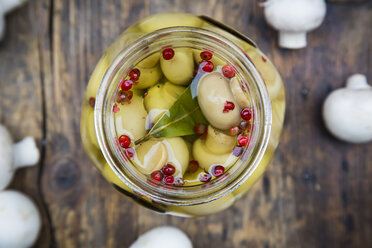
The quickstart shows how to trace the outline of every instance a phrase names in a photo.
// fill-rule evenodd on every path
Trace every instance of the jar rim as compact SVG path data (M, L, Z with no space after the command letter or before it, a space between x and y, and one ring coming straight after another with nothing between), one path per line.
M111 168L118 178L136 193L145 196L150 199L161 204L186 206L206 203L220 198L232 192L247 180L258 166L267 147L270 137L272 117L271 111L271 102L265 85L262 77L253 63L241 48L235 43L224 36L210 30L193 27L183 27L179 26L160 29L143 35L123 48L117 55L106 70L99 87L97 94L94 112L94 122L97 139L103 155ZM109 134L114 128L113 121L108 118L111 109L110 94L113 90L114 78L118 76L119 71L123 71L129 72L134 59L140 55L141 51L160 40L165 42L169 39L175 39L177 34L180 42L187 37L192 37L197 36L210 46L214 43L229 49L229 53L236 59L244 70L246 74L250 76L255 87L257 97L259 101L255 109L260 109L255 114L256 119L258 126L256 129L256 139L253 146L246 153L250 160L241 162L244 168L240 168L240 172L234 177L218 178L208 183L199 185L183 187L159 187L140 180L139 175L134 174L136 170L133 165L128 166L129 160L119 152L118 153L114 139L109 139Z

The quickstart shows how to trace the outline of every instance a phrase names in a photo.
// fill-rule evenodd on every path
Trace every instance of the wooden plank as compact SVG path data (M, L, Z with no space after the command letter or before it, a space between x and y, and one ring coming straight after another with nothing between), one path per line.
M33 136L36 140L38 147L42 150L44 137L43 116L42 69L40 63L40 58L37 32L39 28L36 16L42 21L42 17L45 11L40 9L36 14L34 7L34 3L29 3L17 9L6 17L7 24L4 38L0 43L0 120L9 130L13 137L14 141L18 141L27 136ZM42 158L36 166L18 170L9 188L19 190L32 198L37 204L41 213L43 226L41 232L42 234L35 245L37 247L47 247L50 242L50 228L48 220L48 215L39 185L39 178L42 167Z
M126 237L129 242L135 238L135 233L130 233L134 224L118 226L122 223L132 223L135 214L127 214L136 211L135 205L117 193L101 176L88 160L83 150L80 138L80 110L81 102L90 73L104 50L123 29L114 23L123 23L120 18L120 13L113 3L107 4L102 1L53 1L50 41L51 53L51 66L48 77L51 83L45 84L47 114L47 138L49 146L46 152L46 163L43 180L43 185L51 212L55 236L59 247L111 247L116 241L117 233L127 233ZM46 53L46 57L50 56Z
M334 139L325 131L320 116L321 103L330 89L342 86L345 77L355 72L365 73L371 78L370 64L371 50L371 9L363 5L330 5L325 23L321 28L309 34L307 49L295 51L277 49L277 34L263 21L262 12L255 1L149 1L70 1L54 0L52 10L50 36L42 36L42 53L45 82L47 130L47 148L42 185L50 208L57 243L61 247L126 247L140 234L153 227L169 224L178 226L189 234L197 247L367 247L371 242L371 186L371 144L355 146L342 143ZM165 11L182 11L209 15L240 30L254 39L278 67L286 82L288 111L282 142L273 162L265 175L243 199L226 211L209 217L188 219L159 215L141 207L121 196L99 175L85 155L81 144L79 130L80 107L84 89L92 69L107 46L129 25L150 14Z

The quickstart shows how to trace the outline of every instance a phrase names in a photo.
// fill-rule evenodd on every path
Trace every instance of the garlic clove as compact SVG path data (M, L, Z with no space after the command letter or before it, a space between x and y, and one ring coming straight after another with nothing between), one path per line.
M161 55L160 61L160 65L163 73L166 78L172 83L178 85L186 85L192 80L194 71L194 66L193 53L191 49L185 48L174 48L174 55L172 59L167 60Z
M150 68L143 68L138 66L138 68L140 71L140 76L137 82L137 84L132 88L139 89L144 89L152 86L158 82L161 79L162 75L162 74L159 63L158 65L157 63L154 67Z
M142 137L146 134L146 128L145 128L147 112L145 109L143 102L143 98L139 95L135 93L132 98L130 103L126 103L122 105L120 104L117 105L120 110L115 116L115 123L117 131L117 135L119 136L123 134L128 135L132 140L136 140ZM132 118L128 118L129 115Z
M143 143L136 148L136 151L137 157L140 162L139 170L146 174L150 174L154 171L159 170L166 164L168 158L168 154L166 146L159 140L150 140Z
M160 57L160 51L149 56L140 62L139 62L137 66L143 68L150 68L154 67L158 64Z
M164 226L162 227L158 227L151 230L141 235L129 248L176 248L174 247L181 248L191 248L193 247L191 242L187 235L179 229L174 227L168 226Z
M182 138L178 137L171 137L169 138L165 138L163 141L167 148L168 154L168 163L170 163L175 167L176 171L173 176L176 178L177 177L183 177L183 175L186 171L189 163L189 156L190 152L186 143Z

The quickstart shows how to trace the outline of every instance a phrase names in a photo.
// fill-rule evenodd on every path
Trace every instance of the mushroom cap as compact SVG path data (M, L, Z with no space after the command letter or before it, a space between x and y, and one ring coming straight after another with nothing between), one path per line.
M175 248L173 247L182 248L192 248L192 244L190 240L186 234L179 229L174 227L168 226L164 226L162 227L158 227L151 230L141 235L129 248Z
M13 141L10 134L6 128L2 125L0 125L0 179L0 190L3 190L10 182L12 178L14 173L13 164L12 151L12 147Z
M326 10L326 5L324 0L269 0L262 5L265 7L264 12L265 17L268 23L273 27L279 30L295 32L305 31L309 31L318 27L322 22L325 16Z
M41 225L40 214L34 203L28 197L21 193L13 190L8 190L0 192L0 247L24 248L32 246L37 239Z
M367 84L366 78L357 74L349 78L347 82L347 87L335 90L327 97L323 105L323 117L326 127L333 135L341 140L353 143L363 143L372 141L372 87Z
M240 120L240 110L236 101L230 88L229 82L221 73L217 72L212 72L202 76L198 85L198 102L201 110L205 117L211 125L221 130L226 130L233 126L238 124ZM227 112L223 112L226 102L232 102L235 107L231 110Z

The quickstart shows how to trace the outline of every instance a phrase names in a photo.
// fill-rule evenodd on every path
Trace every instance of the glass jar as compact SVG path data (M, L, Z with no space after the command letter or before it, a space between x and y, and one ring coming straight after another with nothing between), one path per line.
M232 29L208 17L179 13L175 14L166 13L151 16L140 21L123 32L107 50L101 58L91 76L82 105L81 128L81 134L84 147L89 157L100 172L117 190L144 206L161 213L182 216L201 216L215 213L227 208L248 191L252 186L262 175L271 160L278 143L282 128L285 110L285 92L281 78L274 66L251 40ZM174 48L183 48L213 51L213 55L234 65L235 71L241 78L245 79L243 87L248 89L253 111L251 142L224 175L201 185L180 186L158 185L152 183L133 166L133 161L127 158L118 144L113 111L119 86L117 82L123 75L127 75L132 68L147 57L147 63L151 64L151 56L170 46Z

